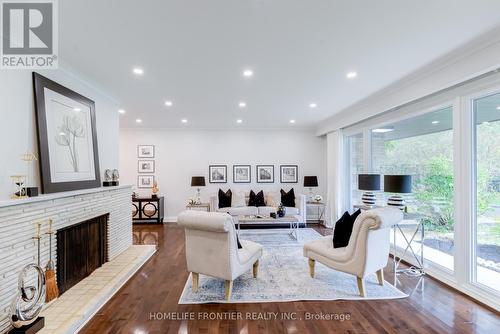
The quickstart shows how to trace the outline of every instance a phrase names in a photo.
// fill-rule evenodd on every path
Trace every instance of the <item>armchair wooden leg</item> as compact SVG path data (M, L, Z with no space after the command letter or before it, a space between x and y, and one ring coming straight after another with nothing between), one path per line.
M259 265L259 260L257 260L253 265L253 277L256 278L257 278Z
M363 297L365 297L365 286L363 278L357 277L357 283L360 294Z
M381 269L376 272L376 273L379 284L382 286L384 285L384 278L383 269Z
M311 277L314 278L315 272L315 260L311 259L308 260L309 268L309 272Z
M192 272L191 274L192 276L192 290L195 294L198 290L199 282L199 274L197 273Z
M228 300L230 299L233 285L233 281L231 280L225 280L225 299Z

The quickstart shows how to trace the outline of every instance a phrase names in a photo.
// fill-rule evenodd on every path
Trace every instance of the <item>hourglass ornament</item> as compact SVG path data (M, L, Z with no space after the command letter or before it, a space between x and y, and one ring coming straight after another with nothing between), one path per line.
M25 198L27 197L26 188L26 175L13 175L11 177L13 185L14 192L12 196L13 199L18 199Z
M25 182L26 194L29 197L33 197L38 196L38 187L34 186L34 179L32 176L32 172L34 168L32 165L33 162L38 160L34 153L30 153L32 152L28 152L22 155L21 156L21 160L25 162L27 165L27 177Z

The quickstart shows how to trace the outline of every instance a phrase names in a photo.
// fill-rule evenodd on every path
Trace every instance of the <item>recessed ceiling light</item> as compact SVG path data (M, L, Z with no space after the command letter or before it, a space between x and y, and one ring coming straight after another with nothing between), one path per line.
M498 110L500 110L500 105L495 108Z
M124 114L127 112L123 109L119 109L118 111L120 114Z
M254 73L253 72L252 70L248 69L247 69L243 71L243 76L246 77L252 77Z
M243 122L242 119L237 119L236 123L237 122L239 124L241 124Z
M385 128L381 128L373 129L372 132L375 133L385 133L389 132L394 131L394 127L383 127Z
M168 100L166 101L165 102L165 106L169 107L173 106L173 102Z
M186 123L189 121L186 119L182 119L181 121L182 123Z
M297 122L293 119L292 118L289 122L292 124L295 124Z
M144 70L143 69L139 67L135 67L134 69L133 67L133 73L137 75L142 75L144 74Z
M246 102L239 102L239 104L238 104L240 108L245 108L247 106Z
M317 107L317 103L313 103L315 102L309 104L310 109L311 108L316 108Z
M66 136L66 133L62 132L60 132L59 135L62 136Z
M433 121L430 123L434 124L438 124L441 122L437 121Z
M81 108L76 107L74 108L72 109L77 112L81 111Z
M346 75L346 76L348 79L352 79L357 77L357 72L353 71L352 72L348 72Z
M136 119L136 123L142 123L142 119Z

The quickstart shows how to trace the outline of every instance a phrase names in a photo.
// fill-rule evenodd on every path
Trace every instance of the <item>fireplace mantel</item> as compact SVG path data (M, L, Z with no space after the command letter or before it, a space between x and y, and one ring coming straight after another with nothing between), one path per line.
M49 219L53 219L53 230L56 231L81 222L103 215L109 215L107 227L107 247L109 260L113 260L132 245L132 186L116 186L57 193L38 196L32 198L0 202L0 252L2 260L0 264L0 277L2 281L2 287L0 291L0 334L9 329L8 309L16 291L18 275L24 265L36 262L37 246L33 239L36 229L36 223L42 223L41 230L41 266L45 267L49 258L49 242L47 232ZM57 264L57 253L54 246L51 253L53 259ZM52 246L57 245L57 240L55 235L52 240Z
M2 208L27 204L35 203L52 200L68 197L71 197L80 195L91 194L101 192L127 188L132 188L132 185L123 185L119 186L107 187L102 187L87 189L78 190L65 192L61 192L48 194L43 194L35 197L31 197L22 199L14 199L10 200L0 201L0 209Z

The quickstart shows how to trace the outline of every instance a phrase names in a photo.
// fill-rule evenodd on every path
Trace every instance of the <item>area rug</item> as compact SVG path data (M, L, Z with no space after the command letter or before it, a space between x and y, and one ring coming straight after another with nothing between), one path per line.
M250 270L234 281L231 299L227 302L224 298L224 280L200 275L198 293L192 293L191 286L191 276L189 276L178 304L229 303L276 302L318 300L364 300L405 298L405 294L386 281L384 286L380 286L377 282L375 273L365 279L366 297L360 297L355 276L333 270L317 262L315 269L315 279L309 276L307 259L303 255L303 243L319 238L320 234L309 228L301 228L298 232L298 240L291 239L287 229L245 230L240 231L240 239L255 241L263 245L263 256L260 261L258 278L254 279Z

